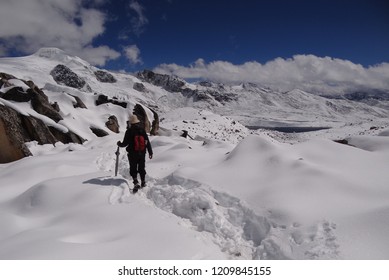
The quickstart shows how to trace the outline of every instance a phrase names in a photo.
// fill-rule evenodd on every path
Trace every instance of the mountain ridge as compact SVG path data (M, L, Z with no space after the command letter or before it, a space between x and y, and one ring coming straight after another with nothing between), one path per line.
M107 121L111 116L112 106L122 106L117 110L115 109L118 126L124 128L132 109L137 104L142 104L151 123L155 118L155 113L162 115L180 108L192 107L198 110L209 110L225 118L215 118L214 121L220 121L224 124L236 122L248 127L280 127L284 126L329 127L351 123L368 123L372 121L385 119L388 114L388 102L386 97L371 99L379 94L368 95L356 94L356 101L341 97L334 99L306 92L299 89L283 92L251 83L244 83L228 85L209 81L201 81L190 83L178 77L146 70L133 74L112 72L94 67L78 57L71 56L62 50L54 48L43 48L34 54L26 57L8 58L0 58L0 72L16 77L1 82L0 91L0 103L8 108L11 104L26 115L36 116L50 127L59 127L62 131L67 130L76 135L77 143L96 137L96 133L100 135L108 135L114 133L105 126ZM49 120L53 114L45 116L31 108L30 102L2 101L11 89L29 81L38 92L42 91L46 95L45 99L52 105L44 105L59 116L53 120ZM184 126L175 124L175 129L198 131L203 137L208 133L199 126L207 127L206 122L200 121L195 128L190 121ZM223 129L243 132L238 138L248 134L245 128L226 125ZM217 131L209 131L211 138L217 136ZM91 111L87 108L96 108Z

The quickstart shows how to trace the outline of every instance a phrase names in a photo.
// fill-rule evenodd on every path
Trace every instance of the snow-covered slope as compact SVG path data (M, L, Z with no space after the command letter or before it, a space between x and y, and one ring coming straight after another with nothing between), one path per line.
M31 141L28 146L34 156L0 166L0 259L389 259L388 227L389 195L388 181L389 151L388 124L384 109L346 100L331 100L298 90L282 93L252 85L229 86L211 84L184 84L186 88L206 94L199 101L180 92L172 92L127 74L112 73L117 83L100 83L94 74L97 69L78 58L72 57L56 49L44 49L27 58L0 58L0 70L26 80L33 80L48 96L51 102L58 102L63 119L57 125L72 129L88 140L83 144L40 145ZM155 156L146 162L148 187L133 195L130 190L128 159L123 148L119 158L119 175L114 176L116 142L124 136L125 122L137 102L158 110L161 122L160 136L150 136ZM86 81L92 91L58 85L49 73L57 64L64 64ZM288 134L264 130L250 130L241 123L255 125L294 125L315 126L324 124L333 128L314 132ZM104 123L110 114L118 116L121 133L98 138L88 130L91 125L106 129ZM95 105L98 93L128 103L127 109L112 104ZM13 102L0 99L1 103L27 114L34 114L28 103ZM72 95L78 96L89 109L74 108ZM135 83L144 83L144 92L133 89ZM345 139L350 145L335 143L332 139ZM180 137L182 130L188 131L189 138Z

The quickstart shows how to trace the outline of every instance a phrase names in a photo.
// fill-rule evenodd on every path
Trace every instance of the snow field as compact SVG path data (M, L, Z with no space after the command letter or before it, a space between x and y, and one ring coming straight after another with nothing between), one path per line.
M211 187L190 179L184 178L185 174L193 172L194 168L186 167L183 162L174 172L161 179L149 179L148 188L141 192L159 208L170 213L183 220L181 223L185 226L208 235L211 240L220 247L220 250L226 254L228 258L241 259L291 259L295 258L304 259L315 259L338 258L337 244L333 232L336 226L326 221L321 221L311 226L308 231L297 223L287 226L278 224L276 220L271 218L272 214L264 209L262 215L257 214L245 203L240 199L223 192L213 190ZM192 150L183 144L170 144L171 148L167 148L169 139L161 139L155 138L152 143L156 150L163 146L164 151L159 151L157 158L161 157L166 161L165 153L169 153L172 149L176 150L176 154L186 158L190 157L184 153ZM189 142L186 140L177 138L177 142ZM240 154L241 150L233 152ZM125 172L122 176L128 176ZM173 159L175 163L177 158Z
M389 150L387 113L384 109L354 102L327 103L327 99L297 90L284 93L253 87L251 92L231 87L226 89L241 97L225 106L220 103L194 102L177 93L172 93L144 82L147 92L142 93L133 89L134 82L141 82L131 75L115 73L117 84L98 83L93 73L97 69L78 58L70 57L61 51L47 49L31 56L22 58L1 58L1 70L26 80L31 80L46 93L50 101L59 103L63 120L57 123L33 111L29 103L17 103L0 99L0 103L13 108L22 114L33 115L63 131L70 129L88 140L83 145L73 144L39 145L35 142L27 143L34 156L0 166L0 259L389 259L389 187ZM121 149L118 177L114 177L116 142L122 139L127 119L136 103L158 106L161 120L161 136L151 138L155 158L146 162L148 187L133 195L128 189L132 184L125 150ZM58 63L64 63L88 82L93 92L85 92L56 84L49 73ZM287 134L264 130L250 131L239 122L257 125L276 125L331 126L331 129L299 134ZM129 103L127 109L111 104L94 106L98 93ZM105 129L105 123L111 114L119 119L122 132L118 135ZM89 127L97 127L108 131L109 136L97 139ZM74 108L74 95L81 99L89 109ZM346 139L352 146L335 143L333 139ZM194 139L178 137L186 129ZM178 108L193 105L198 108Z

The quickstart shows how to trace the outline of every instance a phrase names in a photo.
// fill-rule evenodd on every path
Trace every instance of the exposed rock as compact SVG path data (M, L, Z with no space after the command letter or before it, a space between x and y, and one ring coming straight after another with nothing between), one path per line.
M51 104L52 107L56 112L60 112L60 108L58 103L57 102L53 102L55 103Z
M72 143L83 144L86 140L71 131L69 131L65 133L56 129L53 127L49 127L49 129L50 131L57 140L65 144Z
M199 82L199 86L200 85L204 87L211 87L214 85L209 81L203 81Z
M0 105L0 131L1 129L0 138L0 149L1 151L0 162L4 163L20 159L26 156L30 156L32 154L25 145L24 142L36 141L40 144L54 144L57 140L46 125L44 124L42 120L29 116L22 115L13 109L11 108Z
M17 160L27 156L31 156L31 153L25 144L25 142L36 141L40 144L53 144L59 141L66 143L74 142L75 143L82 143L86 141L74 133L70 131L66 133L60 131L53 127L49 127L40 119L30 116L26 116L7 106L0 105L0 163L5 163Z
M138 104L137 103L134 107L133 112L138 118L144 128L145 128L146 132L151 134L152 135L158 135L159 127L159 117L157 113L152 109L148 107L148 109L152 111L153 115L153 122L151 124L145 110L142 105Z
M152 125L150 133L152 135L158 135L159 127L159 117L157 113L153 110L150 107L149 109L153 112L154 120L152 121Z
M228 102L235 101L238 99L238 95L234 93L225 92L221 92L213 90L208 90L204 92L206 93L205 94L212 96L215 100L223 104L227 103Z
M7 73L1 72L0 73L0 81L1 79L4 83L5 82L11 79L16 79L16 77L14 77L14 76Z
M78 89L82 89L84 88L89 91L91 91L91 90L90 86L86 83L84 79L80 77L65 65L59 64L50 72L50 74L57 83L63 85L74 88Z
M168 75L160 74L155 73L149 70L144 70L141 72L137 72L137 77L143 81L150 83L154 85L159 86L163 88L168 91L175 92L180 92L182 91L182 87L185 86L185 82L177 77Z
M334 142L342 144L348 145L349 143L347 139L339 139L337 140L333 140Z
M144 92L143 93L147 92L147 90L143 83L134 83L133 88L134 89L140 92Z
M108 127L107 128L116 133L119 133L120 131L119 129L120 127L117 119L116 116L113 115L109 117L107 122L104 124Z
M0 163L6 163L21 159L21 158L32 155L28 148L25 145L25 138L28 137L27 132L23 130L21 115L13 109L0 105Z
M137 116L142 125L148 134L151 130L151 124L146 113L144 109L140 104L136 104L134 107L133 112L133 114Z
M4 99L19 102L27 102L31 100L32 96L31 92L28 92L24 91L24 89L20 87L13 87L11 88L3 94L0 96Z
M47 96L42 93L38 93L32 90L34 94L32 95L31 104L34 110L40 114L44 115L52 119L56 122L58 122L63 119L59 112L55 110L51 104L49 102Z
M44 123L43 121L30 116L26 117L27 116L22 116L22 128L26 130L29 138L24 140L29 140L30 138L30 141L34 140L38 142L38 144L42 145L45 144L53 144L58 141L57 140L52 134L49 129Z
M78 96L71 95L75 100L75 102L73 102L73 107L76 108L80 108L87 109L86 105L83 102Z
M197 97L199 92L196 88L196 90L193 90L189 88L184 88L181 92L185 97L190 98L195 98L196 102L198 98Z
M91 131L97 136L100 137L104 137L108 135L109 135L105 130L98 128L94 127L90 127Z
M116 83L117 81L113 75L105 71L99 70L98 70L94 72L95 76L96 76L97 80L103 83Z
M50 104L49 100L42 90L37 87L32 81L28 81L20 80L28 86L27 90L21 87L12 87L12 83L10 83L4 78L6 77L14 79L19 80L13 76L5 73L1 73L2 78L10 87L10 89L0 96L5 99L20 102L27 102L31 101L31 105L34 110L40 114L44 115L52 119L57 122L63 119L59 113L59 106Z
M127 103L125 102L121 102L114 99L109 99L108 96L107 96L100 94L95 102L97 106L102 104L111 103L115 105L122 106L120 107L127 108Z

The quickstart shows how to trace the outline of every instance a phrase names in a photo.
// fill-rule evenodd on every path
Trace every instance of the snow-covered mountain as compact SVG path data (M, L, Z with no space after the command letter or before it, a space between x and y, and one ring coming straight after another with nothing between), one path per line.
M189 83L178 78L145 71L133 75L97 69L79 58L71 56L58 49L46 48L28 57L0 58L0 72L15 77L1 80L0 109L39 120L52 131L71 132L83 139L83 144L71 142L40 145L37 140L25 143L32 155L11 163L0 163L0 259L389 259L388 226L389 196L387 167L389 163L389 126L386 98L354 98L341 97L331 99L299 90L280 92L252 84L226 85L209 82ZM141 104L150 120L158 113L160 123L159 136L150 136L155 158L147 160L148 186L135 195L129 193L131 185L126 154L122 149L119 159L119 176L114 176L116 142L123 138L127 120L136 104ZM54 119L36 110L31 101L17 101L3 97L13 88L19 87L23 99L31 88L26 81L32 81L44 94L50 104L56 104L58 118ZM328 127L326 129L301 133L286 133L265 129L250 129L246 127ZM119 134L107 128L107 119L113 115L118 119ZM342 145L333 141L341 139L350 145ZM96 136L96 129L104 132L104 137ZM184 129L190 137L180 137ZM1 130L6 122L0 119ZM6 141L2 133L0 142Z

